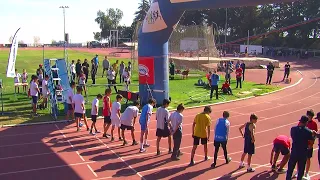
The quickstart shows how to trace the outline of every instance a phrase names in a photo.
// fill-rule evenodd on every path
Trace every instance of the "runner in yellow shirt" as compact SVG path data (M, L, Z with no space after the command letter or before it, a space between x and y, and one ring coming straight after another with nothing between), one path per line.
M201 139L201 144L204 145L205 157L205 161L208 160L207 151L208 153L207 146L207 142L209 141L210 137L210 129L211 121L210 114L212 111L210 106L205 106L204 111L201 113L197 114L194 120L192 130L192 137L194 138L194 142L192 151L191 156L190 166L194 165L194 155L198 145L199 145Z

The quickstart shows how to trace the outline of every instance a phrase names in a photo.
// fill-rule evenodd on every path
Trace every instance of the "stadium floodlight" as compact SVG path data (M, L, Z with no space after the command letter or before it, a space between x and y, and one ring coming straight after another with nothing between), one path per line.
M66 32L65 28L66 30L65 26L66 28L65 15L65 9L67 9L70 7L68 6L61 6L58 8L63 9L63 15L64 21L63 19L64 23L64 33L63 37L64 41L64 58L67 62L67 66L68 64L68 62L66 58L66 48L67 38L65 30Z

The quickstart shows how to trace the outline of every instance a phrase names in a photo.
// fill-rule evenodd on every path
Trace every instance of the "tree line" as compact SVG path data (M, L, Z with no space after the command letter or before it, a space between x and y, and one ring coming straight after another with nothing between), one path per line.
M265 46L303 48L316 49L320 48L320 0L306 0L304 1L298 1L290 3L279 3L255 6L231 8L210 9L190 11L185 12L179 23L186 26L197 25L212 25L216 32L216 35L220 36L220 43L224 43L224 39L225 33L227 42L234 41L248 36L248 31L251 36L263 34L250 41L250 44L257 44ZM119 9L110 8L105 11L98 11L96 21L99 25L101 32L94 32L94 38L99 41L108 38L110 30L119 30L119 37L124 38L132 38L136 30L137 25L139 21L143 20L150 6L149 0L143 0L140 2L131 26L124 26L119 24L124 13ZM236 43L243 44L247 42L245 40ZM281 28L285 28L282 32Z

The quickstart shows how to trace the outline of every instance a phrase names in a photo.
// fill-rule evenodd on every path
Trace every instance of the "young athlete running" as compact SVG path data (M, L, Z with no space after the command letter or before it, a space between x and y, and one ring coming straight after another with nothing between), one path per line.
M151 117L153 109L156 103L156 100L154 99L149 99L147 104L142 108L142 110L139 121L141 128L140 145L140 153L142 153L146 151L147 150L143 147L148 147L150 146L147 141L148 137L148 125L150 122Z
M256 170L251 167L251 163L252 155L255 154L255 131L256 125L258 118L255 114L251 114L250 119L250 121L246 123L239 128L239 130L244 139L244 151L241 157L239 168L244 168L245 166L244 162L243 162L246 155L248 154L247 165L248 165L247 172L253 172ZM245 131L243 134L243 130L245 127Z
M290 138L284 135L279 135L273 142L273 148L271 152L270 161L271 167L272 165L272 170L276 171L278 173L284 173L287 171L282 168L287 164L287 163L290 157L290 154L291 142ZM279 165L279 169L276 164L279 156L280 155L280 151L283 156L284 156L280 164Z
M183 112L185 108L184 108L183 104L179 104L176 111L170 115L169 120L172 126L172 130L174 145L173 152L171 156L171 160L177 161L175 160L180 160L179 156L183 155L182 154L180 151L180 147L182 138L182 127L183 117L182 112Z
M168 145L169 149L168 153L170 154L172 153L171 146L171 137L170 133L168 120L170 115L168 110L167 107L169 106L170 102L168 99L164 99L161 107L157 109L156 113L157 127L156 133L157 139L156 145L157 149L157 155L160 155L160 151L159 147L160 141L162 137L168 137Z
M123 146L124 146L128 144L126 140L124 132L126 131L124 130L129 130L131 131L131 135L132 139L133 140L132 145L136 145L138 144L135 139L134 128L135 123L139 112L140 104L138 101L134 101L136 102L133 102L133 106L131 106L127 107L123 114L122 114L120 119L121 125L122 135L123 141L124 139Z
M230 123L228 119L230 115L228 111L224 111L223 114L223 118L219 118L216 123L215 129L214 144L215 149L214 156L214 161L211 167L214 168L216 167L216 163L220 146L221 145L223 149L224 153L225 161L226 159L226 164L230 163L231 159L231 158L228 157L227 152L227 144L229 133Z
M207 142L209 141L210 137L210 132L211 120L210 115L212 111L210 106L205 106L204 111L201 113L197 114L194 120L192 128L192 136L194 140L192 152L191 153L191 157L190 166L194 165L194 157L197 147L200 143L200 138L201 140L201 144L204 145L205 159L205 161L208 160L208 155Z
M97 130L96 125L96 121L98 116L99 108L99 102L102 98L102 95L100 94L98 94L96 98L92 101L92 105L91 114L92 123L90 131L90 134L95 135L96 132L97 133L101 133ZM93 131L93 127L95 129L95 133Z
M103 108L104 124L104 132L103 137L108 138L109 138L109 135L107 135L107 132L111 124L111 102L110 97L111 93L111 89L106 89L105 91L105 95L103 99Z
M114 131L115 127L117 127L119 139L119 141L123 141L122 140L120 133L120 128L121 124L120 122L121 110L121 106L120 101L121 103L123 96L118 94L116 97L116 101L112 104L111 119L112 128L111 131L111 141L114 141Z

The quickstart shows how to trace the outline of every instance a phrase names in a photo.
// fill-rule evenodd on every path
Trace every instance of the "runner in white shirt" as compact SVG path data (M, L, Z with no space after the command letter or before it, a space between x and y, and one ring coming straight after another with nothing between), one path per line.
M83 72L82 70L80 75L79 82L79 86L82 87L85 93L85 97L86 95L86 77L84 73Z
M91 114L92 123L90 131L90 134L95 135L96 132L97 133L101 133L97 130L96 125L96 121L98 116L99 106L99 102L102 98L102 95L100 94L98 94L96 98L92 101L92 105ZM93 134L93 128L95 129L95 133L94 132Z
M33 76L33 79L30 85L30 95L32 96L32 100L33 112L35 116L38 116L37 111L36 113L37 109L36 107L38 100L38 96L40 92L39 88L38 87L38 78L37 76Z
M72 99L74 95L73 93L75 86L75 82L71 82L70 85L70 89L68 89L67 93L67 97L66 102L68 107L67 108L68 110L66 114L66 120L69 120L69 115L71 115L73 121L74 117L74 113L73 108Z
M156 145L157 149L157 155L160 155L160 151L159 147L160 141L162 137L168 137L168 143L169 149L168 153L170 154L172 153L171 144L171 137L170 133L168 119L169 121L169 112L167 109L168 105L169 107L170 102L168 99L164 99L163 102L162 107L158 108L156 114L157 125L157 129L156 133L157 139Z
M87 119L85 117L85 108L84 99L82 95L81 96L82 88L83 87L77 87L77 94L74 95L72 99L73 106L75 118L76 118L77 130L78 132L80 129L80 124L81 118L84 118L85 123L88 131L89 131L89 128L87 123Z
M107 74L107 76L109 87L110 90L110 85L113 85L115 90L116 93L117 91L117 89L115 85L113 84L116 84L116 78L115 80L116 76L116 72L113 70L112 66L108 71Z
M17 69L15 69L15 75L14 79L15 89L15 93L19 93L19 85L18 83L20 83L20 79L21 77L20 73L17 72ZM17 89L18 91L16 91Z
M138 144L136 140L135 139L134 131L134 127L136 120L137 117L139 112L140 104L138 101L134 101L136 102L133 102L133 106L131 106L127 107L123 114L122 114L120 119L121 125L120 129L122 130L122 135L123 141L124 139L123 146L124 146L128 144L125 137L124 133L126 129L131 131L132 140L133 140L132 146Z
M49 92L50 94L48 87L48 83L49 77L50 76L46 75L44 80L42 82L42 93L43 101L41 105L41 108L45 108L43 109L47 108L47 103Z
M180 152L180 148L182 137L182 127L183 117L182 112L183 112L185 108L184 108L183 104L179 104L176 111L170 115L169 120L170 125L171 124L172 130L171 134L173 135L174 146L172 156L171 154L171 159L175 161L176 160L180 160L179 157L179 156L183 154Z
M123 141L122 140L120 133L120 128L121 124L120 121L121 111L120 113L121 109L121 105L120 102L121 102L123 97L122 96L118 94L116 97L116 101L114 102L113 103L111 109L111 122L112 126L111 133L111 141L114 141L114 138L113 133L116 126L118 129L119 141Z

